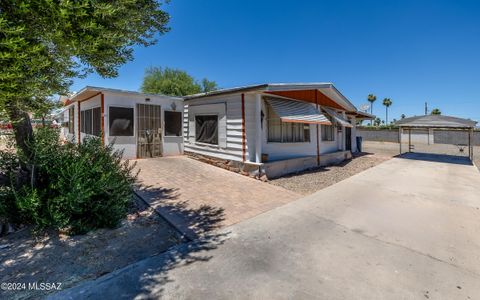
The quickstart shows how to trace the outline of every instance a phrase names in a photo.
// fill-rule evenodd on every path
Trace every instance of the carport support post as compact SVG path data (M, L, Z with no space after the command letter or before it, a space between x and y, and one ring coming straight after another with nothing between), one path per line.
M260 94L256 94L255 97L255 122L256 126L255 145L255 150L256 162L261 164L262 160L262 133L263 133L261 116L262 108L262 95Z
M468 143L469 155L469 159L473 161L473 147L472 143L473 135L473 129L469 129L468 132Z
M399 125L399 134L398 138L399 142L399 152L401 153L399 153L401 156L402 152L402 129Z
M411 128L408 129L409 135L409 144L408 151L410 154L411 150Z

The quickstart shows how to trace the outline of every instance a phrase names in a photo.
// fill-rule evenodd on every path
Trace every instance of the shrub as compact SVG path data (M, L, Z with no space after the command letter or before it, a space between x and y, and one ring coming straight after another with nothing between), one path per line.
M122 160L122 151L114 151L113 145L103 146L97 137L86 138L82 144L59 144L58 131L48 128L39 128L35 134L35 142L29 145L33 151L33 157L29 160L20 154L18 161L24 161L34 176L20 185L11 182L10 187L5 188L8 199L13 199L4 203L4 217L12 220L12 213L17 215L22 222L34 224L40 228L51 227L59 229L66 229L73 234L84 233L96 228L117 226L120 220L125 217L132 194L132 185L136 179L132 172L134 166ZM12 178L16 176L15 169L9 171Z

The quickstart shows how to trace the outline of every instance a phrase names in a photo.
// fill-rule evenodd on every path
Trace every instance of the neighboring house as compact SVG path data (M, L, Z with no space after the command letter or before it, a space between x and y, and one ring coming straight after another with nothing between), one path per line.
M351 153L357 151L356 138L356 122L365 119L370 119L374 117L360 111L330 83L301 83L299 84L266 84L227 89L193 95L185 97L184 122L185 151L224 160L245 171L259 175L266 174L269 178L314 167L338 162L351 157Z
M86 136L97 136L106 144L114 142L115 149L124 150L124 158L142 158L183 154L183 138L182 134L183 112L183 99L178 97L172 97L160 95L145 94L137 92L87 86L80 91L72 95L66 100L63 115L63 125L62 134L68 140L75 142L81 142Z

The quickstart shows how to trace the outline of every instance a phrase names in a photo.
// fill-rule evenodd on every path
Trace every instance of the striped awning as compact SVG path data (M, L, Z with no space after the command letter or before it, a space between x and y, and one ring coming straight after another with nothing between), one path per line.
M340 125L346 127L353 127L353 125L346 120L339 114L333 110L329 108L322 107L323 111L324 109L326 113L331 116L334 121Z
M279 99L277 98L273 99L271 98L267 100L275 112L280 118L282 122L306 123L331 125L331 122L317 109L312 105L308 103L299 101Z

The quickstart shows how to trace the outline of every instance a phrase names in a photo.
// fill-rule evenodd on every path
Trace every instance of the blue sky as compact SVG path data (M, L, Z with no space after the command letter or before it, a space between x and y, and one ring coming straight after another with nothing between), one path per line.
M339 90L357 106L367 102L366 97L370 92L378 96L372 112L383 119L386 112L380 101L385 97L392 98L393 104L390 109L389 119L398 118L402 113L408 116L423 114L425 100L432 108L439 108L443 114L465 117L480 121L480 1L405 0L401 1L353 1L340 0L332 1L198 1L172 0L165 8L171 15L171 31L160 38L155 46L136 49L135 60L120 68L120 76L113 79L103 79L94 74L84 79L75 80L72 91L77 91L86 85L100 86L133 90L139 90L145 69L150 66L168 66L185 70L198 79L205 77L216 81L222 88L269 82L333 82Z

